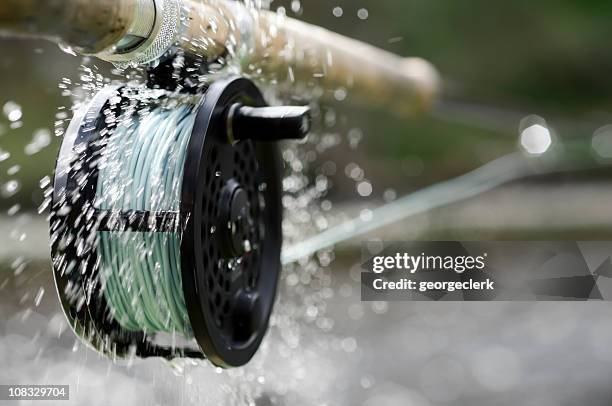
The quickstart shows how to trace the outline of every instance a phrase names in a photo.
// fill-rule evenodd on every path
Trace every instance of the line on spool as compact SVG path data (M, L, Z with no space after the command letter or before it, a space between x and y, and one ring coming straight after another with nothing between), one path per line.
M144 115L139 115L119 125L106 144L99 173L96 196L101 210L154 212L179 210L182 179L187 147L195 119L194 106L184 105L171 108L155 107ZM103 290L114 317L125 328L132 331L181 333L187 336L192 335L182 289L180 254L180 235L176 232L163 232L149 233L129 231L116 232L99 230Z

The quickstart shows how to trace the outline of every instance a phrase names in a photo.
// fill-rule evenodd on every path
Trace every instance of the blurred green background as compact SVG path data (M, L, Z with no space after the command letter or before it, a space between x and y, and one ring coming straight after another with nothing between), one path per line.
M509 2L478 0L435 2L424 0L335 1L312 0L307 3L285 0L271 2L272 10L283 6L288 14L406 56L421 56L433 62L444 76L444 92L440 106L429 116L410 121L398 118L384 111L373 111L340 103L332 107L336 120L328 120L329 127L321 130L340 134L340 145L322 155L320 163L331 159L337 166L332 196L342 201L358 199L353 182L345 176L343 168L353 162L358 163L374 186L372 199L380 199L389 188L401 194L466 171L516 148L520 118L530 114L542 115L561 137L591 137L594 130L611 121L612 95L612 53L610 46L612 3L604 1L550 0L535 2L520 0ZM15 179L21 184L18 193L0 200L1 207L8 208L19 202L23 207L36 207L42 199L38 180L51 173L60 138L54 136L51 145L35 155L25 156L24 149L37 129L45 128L53 132L60 106L69 107L71 103L58 86L64 77L78 82L80 58L63 53L56 46L34 41L2 39L0 43L0 105L12 101L23 107L22 127L12 129L5 115L0 120L0 148L11 153L11 158L0 163L0 184ZM363 134L359 148L351 148L349 140L357 134L355 128ZM101 69L108 69L103 62L98 62ZM602 176L601 171L588 176Z

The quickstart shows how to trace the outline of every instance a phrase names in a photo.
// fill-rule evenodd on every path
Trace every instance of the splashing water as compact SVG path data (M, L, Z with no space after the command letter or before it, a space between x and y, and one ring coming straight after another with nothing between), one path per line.
M187 402L206 400L210 402L252 404L260 398L272 398L293 393L304 393L305 368L318 360L319 356L310 355L299 356L308 341L305 335L313 335L312 329L332 334L334 322L327 314L326 301L332 297L329 272L326 268L332 261L333 255L328 253L304 262L298 274L295 269L284 273L281 282L283 292L278 299L276 310L271 320L269 335L253 361L247 367L224 372L205 363L188 360L176 360L169 363L171 373L178 377L172 382L181 382L185 387L181 394ZM299 147L291 146L284 147L283 158L290 168L285 183L285 195L283 203L289 215L283 225L287 240L298 240L305 230L316 230L308 219L315 215L320 225L324 218L322 214L313 214L312 207L318 207L317 201L326 194L329 184L323 176L311 180L311 165L319 154L338 145L337 137L329 135L323 136L314 135ZM56 116L55 135L61 135L70 116L67 112L80 110L93 95L108 85L129 83L131 87L145 86L146 74L142 69L115 69L106 77L88 58L84 58L78 80L64 79L58 84L62 95L70 99L71 106L60 109ZM229 56L218 66L212 65L209 72L198 72L197 81L202 85L219 75L219 71L239 73L256 80L266 89L268 84L281 85L282 79L258 76L260 69L255 65L243 66L237 57L243 51L230 48ZM166 385L145 372L141 365L161 364L163 368L167 363L157 360L140 360L132 357L126 362L113 367L110 361L99 359L98 363L113 368L136 368L144 379L153 380L170 391ZM27 155L35 155L50 145L51 131L42 129L36 131L24 150ZM47 211L50 203L51 187L50 176L39 181L45 197L38 210L41 214ZM46 298L45 289L31 292L29 299L37 309ZM285 96L267 89L266 99L279 104ZM69 350L78 357L88 351L77 341ZM322 392L310 387L308 398L314 400ZM355 350L356 344L350 340L339 351ZM293 2L291 10L296 13L302 9L300 2ZM19 262L16 266L20 273L25 271L25 262ZM292 360L282 369L277 360ZM340 88L336 94L343 100L345 90ZM318 342L326 346L327 339L317 338L313 343ZM11 208L12 215L17 215L21 208ZM158 369L156 373L166 376L165 368ZM80 376L80 382L91 381L85 376ZM140 96L136 93L131 96L137 102ZM60 364L57 369L65 368L68 363ZM279 376L293 377L280 381ZM289 73L283 80L291 81ZM53 331L62 330L54 326Z
M320 244L294 255L285 254L286 265L281 278L281 290L264 344L248 366L234 370L222 370L204 362L186 359L167 362L156 359L142 360L133 357L115 363L94 353L79 341L74 341L55 300L49 300L49 269L29 271L31 265L26 257L17 257L10 265L16 280L22 281L16 296L23 302L4 328L11 333L0 338L0 359L7 360L7 365L20 365L10 378L20 381L46 383L54 376L71 383L75 398L85 405L100 402L111 404L177 403L186 404L283 404L302 405L345 404L348 399L368 405L389 403L425 405L453 401L470 388L462 379L466 371L472 372L479 384L491 390L500 390L519 385L524 366L511 345L487 348L470 363L459 363L449 356L426 363L423 356L447 351L454 333L478 329L477 320L493 321L504 305L488 306L486 312L466 306L455 306L454 314L461 322L440 323L444 312L417 305L406 313L394 312L394 307L384 302L369 304L355 300L359 272L351 271L347 281L330 273L337 255L329 246L346 238L346 234L334 237L322 233ZM282 159L288 171L283 182L283 204L286 214L282 229L289 248L300 247L306 236L329 230L333 220L333 203L327 199L333 173L344 170L329 162L315 168L318 159L341 143L342 137L333 130L340 119L336 113L313 103L325 128L324 133L314 134L299 146L283 146ZM62 94L70 99L70 105L57 112L54 135L61 135L71 111L77 111L98 91L110 84L144 85L147 73L138 69L116 69L106 77L89 58L84 58L78 81L63 79L59 85ZM378 360L368 352L355 327L367 322L376 324L373 315L388 314L398 319L394 337L364 336L378 346L387 346L409 358L418 368L394 367L414 379L414 388L378 380L385 372L376 370ZM228 58L196 76L201 85L222 72L244 73L266 87L267 100L281 102L285 96L272 90L293 88L295 72L290 69L281 77L262 77L260 65L243 66L239 57L241 50L230 49ZM387 223L412 212L398 200L395 190L385 190L385 201L400 203L381 211L362 210L356 223L381 226L379 215L384 214ZM357 194L365 199L378 192L358 163L346 168ZM51 131L42 129L36 132L25 148L27 155L36 155L51 144ZM4 104L3 113L13 125L23 118L22 108L14 102ZM51 177L44 177L39 184L45 198L38 211L44 214L50 204ZM3 180L1 192L4 197L15 196L21 185L16 179ZM602 312L601 319L607 321L589 333L594 337L611 337L609 318ZM358 149L363 136L359 129L352 129L347 138L351 148ZM610 359L610 352L595 338L590 338L597 354ZM355 17L355 12L337 7L331 9L334 17ZM288 12L301 13L304 7L300 1L293 0L289 10L278 11L281 16ZM448 388L436 388L436 372L445 371L444 378L449 383ZM343 88L333 90L336 101L346 100L349 91ZM21 206L17 203L6 211L9 216L22 217ZM0 290L13 289L13 281L0 276ZM315 101L322 91L315 86L306 94ZM27 232L17 228L10 238L21 240ZM368 9L356 10L359 20L369 19ZM50 314L44 315L45 302L56 303ZM421 200L411 200L414 210L424 210ZM410 347L397 342L396 337L409 337ZM491 368L491 359L504 364L506 369ZM0 161L8 160L11 154L0 149ZM1 370L0 382L8 382L7 371ZM431 336L423 326L437 325ZM532 314L547 314L547 309L535 309ZM47 279L47 288L39 287L41 278ZM538 337L543 334L539 325L533 328ZM599 137L595 143L603 151L604 144ZM23 286L35 287L25 293ZM473 196L481 190L470 189ZM63 49L74 56L73 49ZM483 330L483 337L492 332Z

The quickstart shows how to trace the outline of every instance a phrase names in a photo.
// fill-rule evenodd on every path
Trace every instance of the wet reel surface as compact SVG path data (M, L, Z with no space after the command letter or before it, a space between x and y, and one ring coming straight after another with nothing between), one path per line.
M115 88L105 89L95 97L84 116L75 118L68 129L58 158L55 178L51 224L53 260L57 290L65 312L76 333L95 348L111 356L159 356L170 358L183 356L208 358L216 365L227 367L243 365L254 355L265 333L274 300L280 265L281 234L280 167L276 144L252 141L241 127L238 142L228 142L228 109L237 104L255 107L266 106L262 95L253 83L243 78L230 78L210 84L199 105L186 156L179 212L158 212L126 211L119 213L108 213L97 209L95 196L99 163L104 152L105 139L111 131L123 103L110 103L125 91ZM145 232L178 232L181 236L181 272L184 296L196 346L171 346L159 344L155 332L128 332L115 320L104 297L98 273L100 264L96 235L99 230ZM253 128L253 133L261 136L261 129Z

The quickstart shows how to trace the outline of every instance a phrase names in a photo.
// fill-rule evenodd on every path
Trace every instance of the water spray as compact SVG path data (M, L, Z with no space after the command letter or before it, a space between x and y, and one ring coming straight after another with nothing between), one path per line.
M171 98L164 92L126 88L109 88L99 93L81 115L74 118L66 133L57 163L54 187L51 225L53 260L57 287L65 312L77 334L103 353L117 358L129 355L174 357L183 356L205 357L217 365L226 367L243 365L252 357L265 333L275 295L280 265L281 235L280 166L274 141L287 138L298 139L307 135L310 127L309 109L305 107L267 107L261 93L251 81L237 76L213 82L202 95L175 95ZM166 333L166 346L156 342L156 335ZM198 343L196 347L178 344L193 338Z
M384 107L406 116L428 109L438 88L437 73L426 60L402 57L273 12L252 9L239 2L220 0L70 0L58 1L8 0L0 4L0 35L42 38L58 43L64 49L108 61L120 68L145 67L147 74L146 86L123 85L104 88L73 119L64 137L56 168L51 215L52 259L57 290L65 313L75 333L94 348L114 359L135 356L184 357L205 358L221 368L245 365L256 352L265 334L275 297L281 262L281 166L275 140L305 138L311 127L308 107L269 107L257 85L244 76L270 77L272 84L289 83L291 88L345 89L356 102Z

